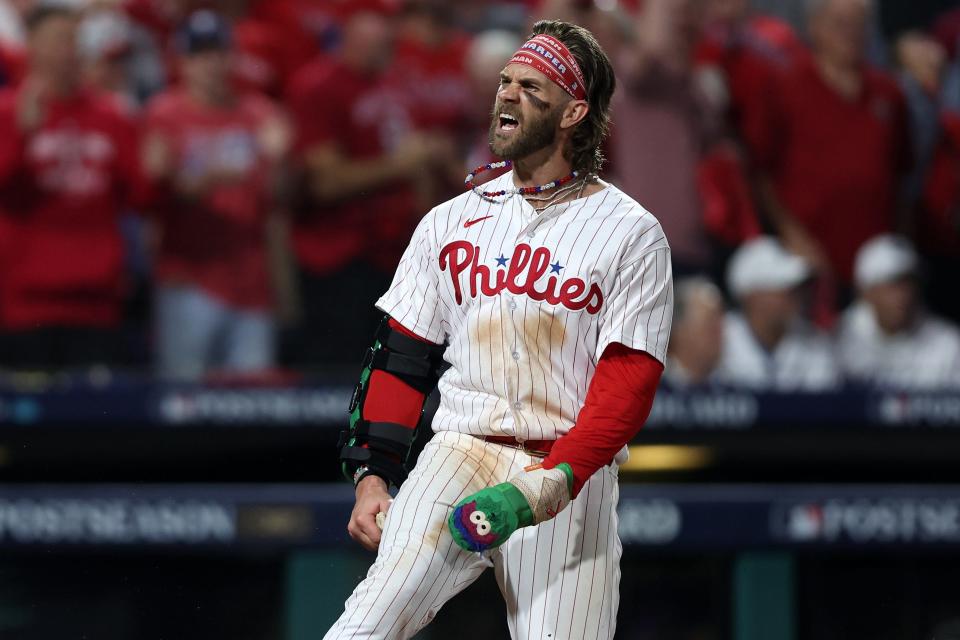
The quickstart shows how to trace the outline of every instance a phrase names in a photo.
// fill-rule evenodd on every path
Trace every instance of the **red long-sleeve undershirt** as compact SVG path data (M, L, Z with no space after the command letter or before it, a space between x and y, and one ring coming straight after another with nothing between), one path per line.
M624 445L634 437L648 417L663 368L661 363L645 352L629 348L619 343L612 343L604 351L599 360L584 403L574 427L566 434L557 439L542 466L549 469L563 462L571 466L574 477L573 497L577 495L587 480L599 469L610 462ZM390 422L416 428L426 395L410 387L397 377L381 370L374 370L371 376L362 412L365 421ZM391 318L390 328L416 339L427 342Z
M574 478L573 497L577 496L584 484L597 470L611 462L620 449L636 435L648 417L663 368L662 364L646 352L631 349L619 343L612 343L603 351L589 386L584 404L572 429L556 440L549 454L542 464L547 470L561 463L567 463L573 471Z

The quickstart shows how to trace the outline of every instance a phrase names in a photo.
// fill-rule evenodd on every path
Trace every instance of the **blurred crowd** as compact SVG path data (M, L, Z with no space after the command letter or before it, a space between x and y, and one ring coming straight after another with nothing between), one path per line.
M926 389L960 386L960 300L955 292L960 272L960 9L930 1L909 17L895 0L786 0L751 4L745 0L513 0L0 0L0 368L148 367L164 377L184 379L358 363L380 320L372 304L386 288L417 220L434 205L460 192L465 173L490 159L486 133L498 74L537 18L560 18L591 28L610 55L619 75L604 176L658 215L672 247L677 301L667 380L675 386L734 384L759 389L824 391L848 382Z

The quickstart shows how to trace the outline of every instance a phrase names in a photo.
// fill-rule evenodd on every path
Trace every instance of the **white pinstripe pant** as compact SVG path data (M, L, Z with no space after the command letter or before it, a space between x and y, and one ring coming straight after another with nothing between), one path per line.
M515 449L453 432L440 432L427 444L413 472L401 488L389 512L377 557L366 576L346 602L344 613L325 636L325 640L409 638L431 621L443 604L474 581L487 568L492 565L506 604L510 633L514 640L613 639L619 598L621 544L617 532L618 489L615 465L603 468L590 478L577 498L552 521L520 530L495 552L481 555L460 550L447 530L446 521L452 506L471 493L504 481L528 465L541 461ZM490 615L487 603L478 603L478 615Z

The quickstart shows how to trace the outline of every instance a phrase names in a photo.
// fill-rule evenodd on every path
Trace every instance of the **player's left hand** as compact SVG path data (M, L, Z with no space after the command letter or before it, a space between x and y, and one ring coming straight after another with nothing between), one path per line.
M521 527L534 525L554 517L570 502L573 485L573 470L566 464L560 464L550 470L538 465L529 467L506 482L482 490L460 501L454 508L448 519L448 526L456 543L466 551L479 552L494 548L504 543L514 531Z

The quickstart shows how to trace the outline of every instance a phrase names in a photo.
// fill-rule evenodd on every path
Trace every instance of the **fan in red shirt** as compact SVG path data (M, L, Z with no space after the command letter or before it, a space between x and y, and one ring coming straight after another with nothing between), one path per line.
M28 16L30 71L20 87L0 94L0 327L3 333L2 364L18 366L64 366L114 361L118 341L114 331L120 327L124 294L123 252L117 217L123 207L139 190L136 134L132 123L120 112L113 97L80 87L76 49L77 14L63 7L41 6Z
M748 0L712 0L706 4L706 24L702 38L695 51L695 60L699 73L717 73L728 102L731 123L741 139L750 145L762 132L757 131L765 97L775 74L787 68L807 54L802 44L788 23L771 16L750 13Z
M392 19L377 2L356 2L344 18L342 43L336 57L318 59L300 71L291 84L288 101L297 122L297 148L303 169L303 192L294 231L294 245L301 272L301 294L307 335L298 355L310 364L355 362L357 352L367 345L380 320L364 301L385 291L407 239L425 208L419 201L416 178L434 179L440 144L433 137L414 133L414 121L401 96L384 72L390 60L394 30Z
M302 5L302 0L235 0L216 2L209 0L123 0L120 4L127 15L140 25L163 55L169 79L179 80L176 47L167 47L176 29L192 11L215 7L231 25L233 54L231 62L232 75L237 88L243 91L257 91L273 97L279 97L291 75L318 50L318 42L308 21L309 13ZM332 0L314 0L326 6ZM353 0L337 0L337 2L348 2Z
M230 81L230 43L226 23L214 12L200 11L190 15L175 39L181 54L183 85L153 98L148 108L145 138L145 156L148 174L155 180L160 199L157 207L160 241L155 270L157 284L156 329L158 368L162 375L179 378L195 378L212 369L247 372L268 369L274 362L274 332L267 248L267 226L277 174L291 138L278 109L266 97L233 91Z
M471 40L470 36L453 25L453 7L444 0L406 0L400 16L399 30L390 77L399 94L404 95L416 130L435 135L444 157L436 159L438 166L447 170L438 174L429 194L422 194L422 199L428 202L442 201L461 192L465 173L462 169L466 149L471 143L470 119L472 114L470 79L467 66ZM488 77L487 89L492 91Z
M815 4L809 17L813 54L778 77L771 92L762 137L758 139L759 164L765 172L761 187L768 213L786 245L806 258L822 272L836 277L841 285L850 284L854 257L863 242L876 235L893 230L897 221L900 180L909 166L910 150L905 102L893 79L865 66L864 58L868 5L864 0L825 0Z

